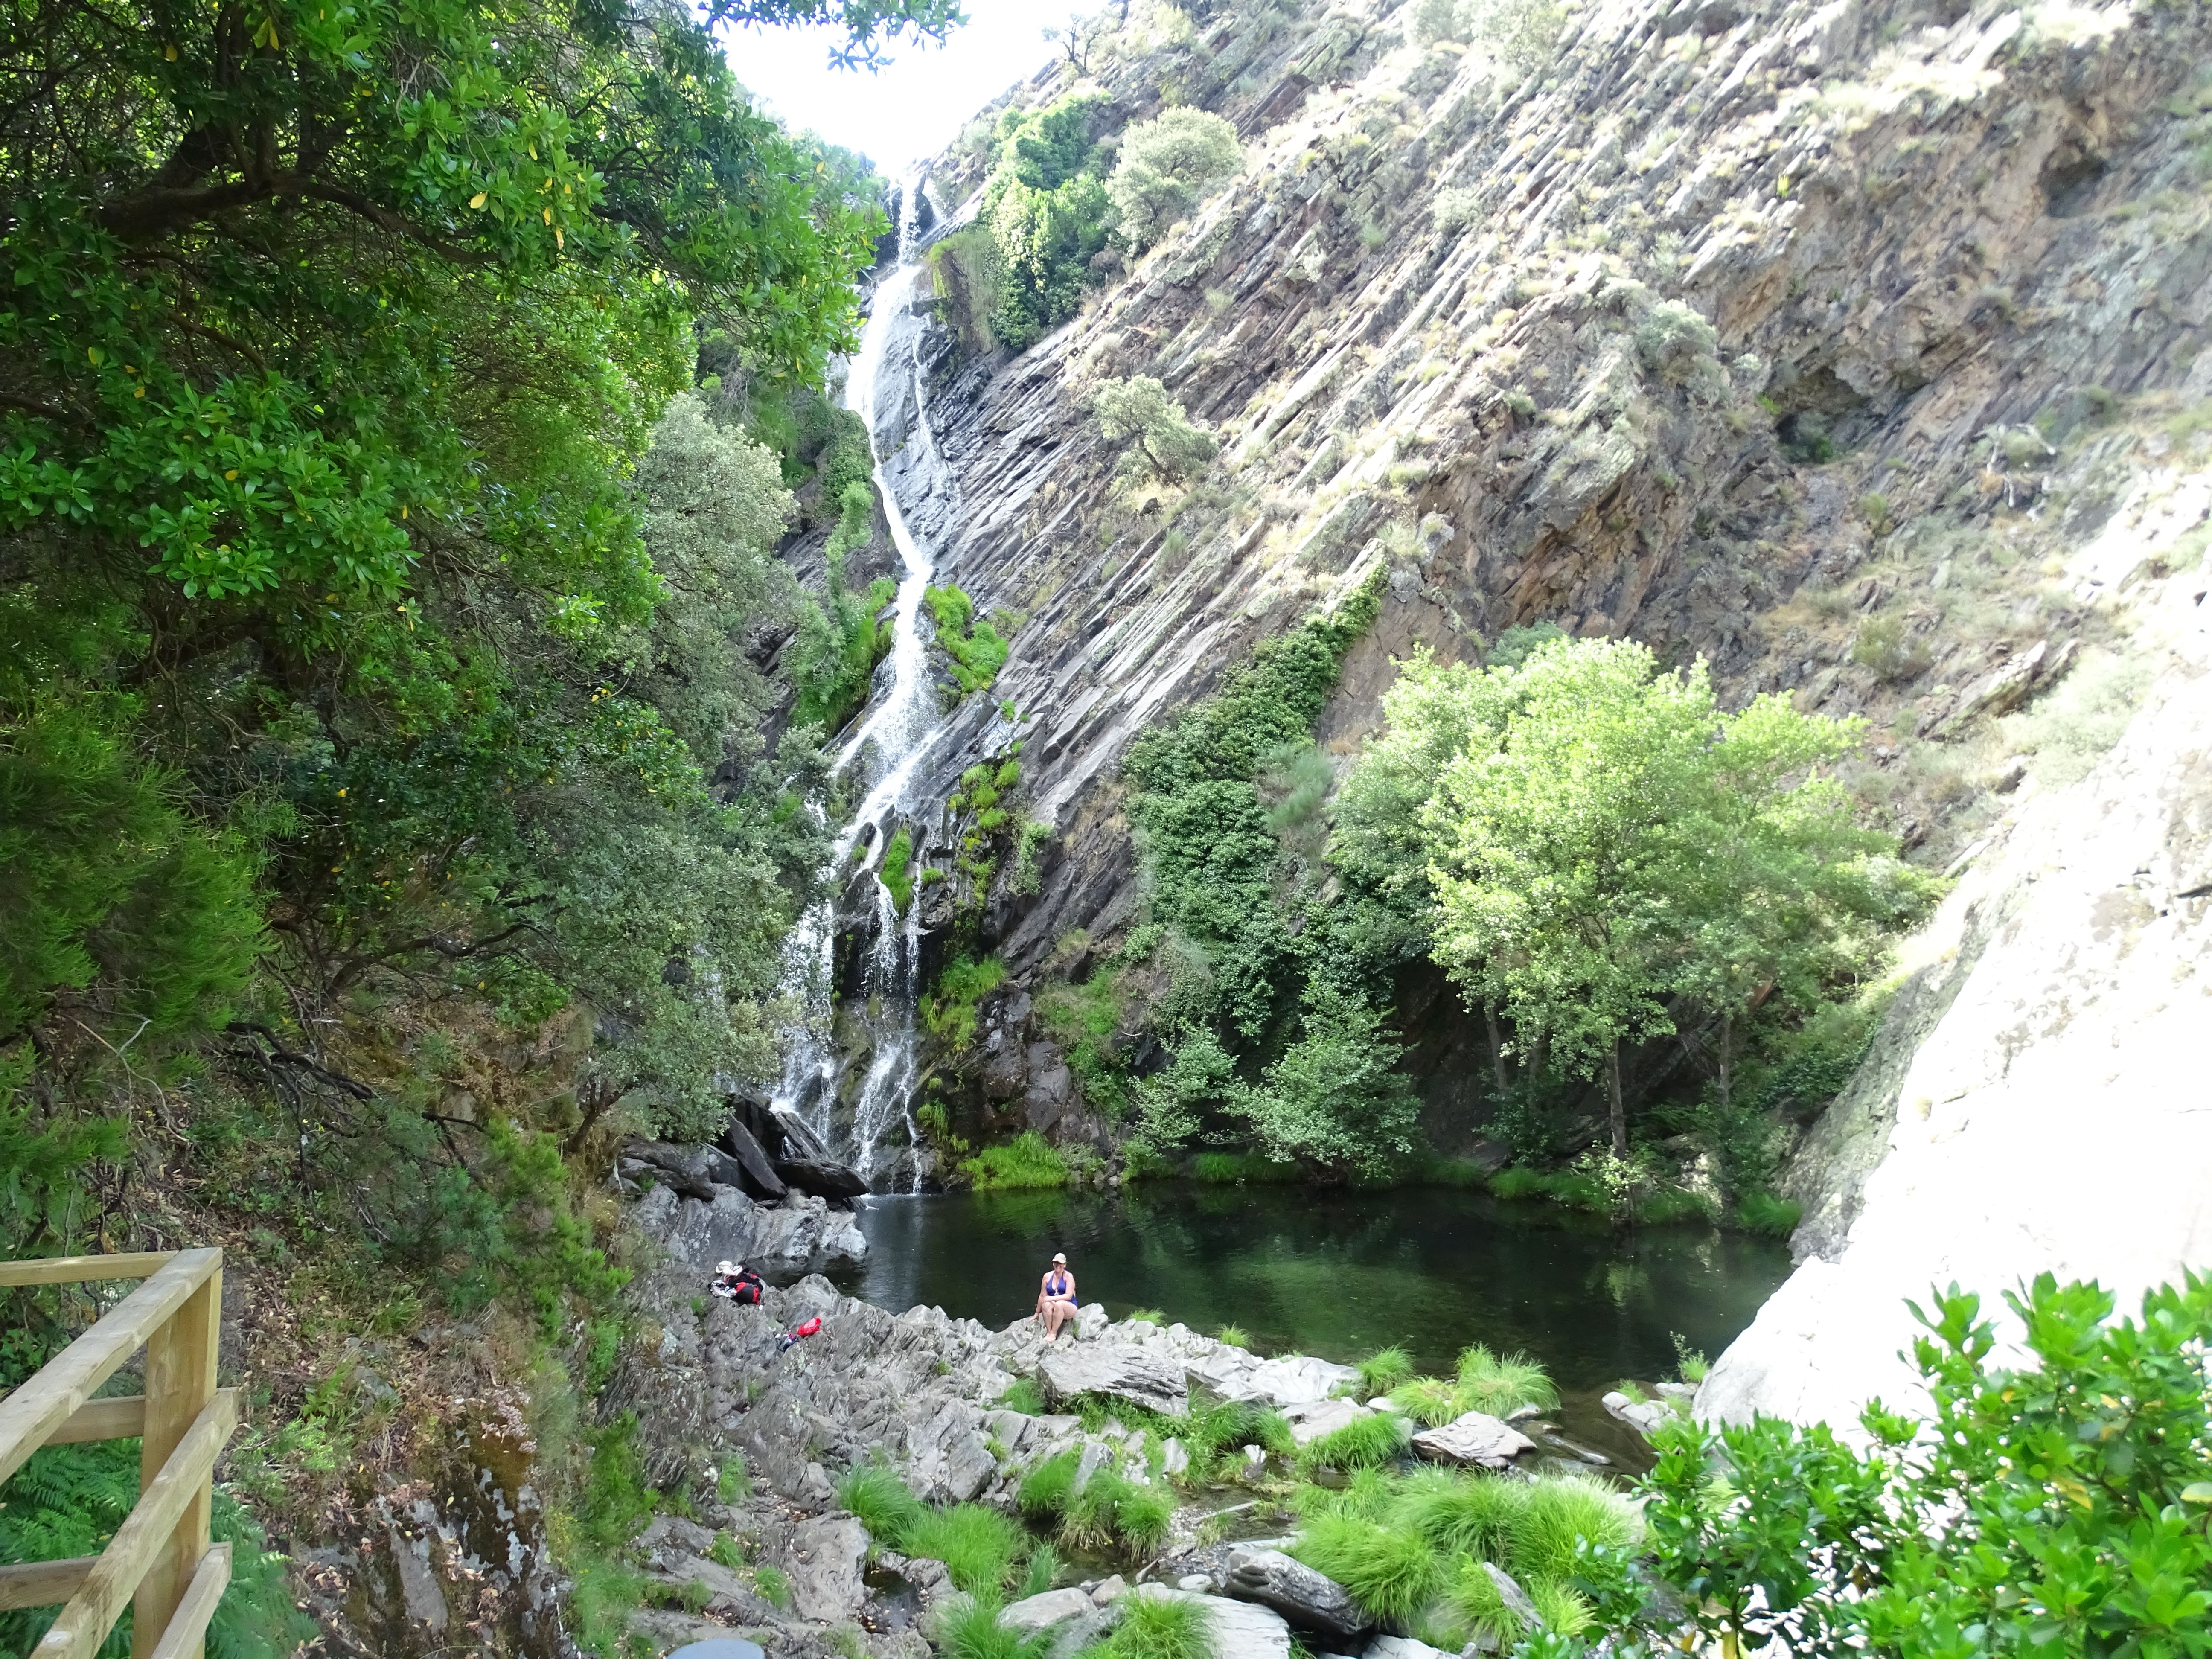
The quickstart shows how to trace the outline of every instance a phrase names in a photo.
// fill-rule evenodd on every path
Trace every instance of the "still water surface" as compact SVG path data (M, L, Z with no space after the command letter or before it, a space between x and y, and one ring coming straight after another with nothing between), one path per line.
M1708 1355L1718 1355L1790 1271L1784 1245L1695 1227L1612 1231L1543 1205L1502 1203L1486 1194L1437 1188L1322 1194L1298 1188L1151 1186L1121 1194L1072 1191L869 1198L859 1218L871 1255L830 1274L848 1292L893 1310L926 1303L996 1328L1031 1310L1040 1279L1055 1249L1068 1254L1082 1302L1103 1302L1115 1318L1146 1306L1206 1333L1234 1322L1261 1353L1299 1352L1349 1362L1395 1341L1408 1347L1421 1371L1447 1375L1460 1348L1478 1340L1501 1352L1522 1348L1547 1365L1566 1400L1560 1420L1567 1433L1620 1457L1636 1446L1599 1408L1596 1397L1625 1376L1653 1380L1674 1373L1674 1333Z

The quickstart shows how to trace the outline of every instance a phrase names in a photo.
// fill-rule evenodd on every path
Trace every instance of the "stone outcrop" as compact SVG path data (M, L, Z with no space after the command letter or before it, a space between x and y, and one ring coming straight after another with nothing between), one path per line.
M715 1186L711 1202L685 1195L672 1185L655 1185L630 1209L634 1224L675 1258L708 1274L724 1258L768 1266L801 1266L835 1258L859 1260L866 1256L868 1246L850 1211L833 1208L823 1198L794 1194L775 1204L758 1203L734 1187Z
M1301 1628L1335 1638L1352 1638L1371 1627L1373 1621L1346 1588L1314 1569L1272 1548L1239 1548L1231 1551L1224 1588L1230 1595L1269 1607Z
M1174 1589L1155 1583L1140 1585L1136 1593L1148 1598L1186 1601L1200 1607L1206 1617L1212 1646L1212 1659L1290 1659L1291 1630L1283 1617L1270 1607L1201 1593Z
M1470 1411L1449 1424L1417 1431L1412 1437L1412 1447L1419 1455L1437 1462L1498 1469L1508 1468L1518 1455L1537 1449L1535 1443L1504 1421L1490 1414Z
M1188 1396L1181 1368L1164 1357L1133 1344L1095 1341L1055 1346L1042 1355L1037 1373L1049 1402L1072 1401L1087 1394L1121 1399L1165 1415L1180 1414L1188 1409Z

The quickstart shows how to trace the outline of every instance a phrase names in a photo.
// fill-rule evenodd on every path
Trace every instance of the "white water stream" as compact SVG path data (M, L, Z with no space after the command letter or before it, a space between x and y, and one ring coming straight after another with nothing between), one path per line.
M836 754L832 772L841 777L858 767L869 783L860 805L838 836L823 873L823 896L802 916L786 945L785 986L805 1012L787 1034L785 1065L773 1103L794 1110L832 1154L874 1183L919 1137L912 1119L921 898L919 882L903 916L878 873L894 821L910 809L908 788L946 720L930 669L921 617L933 568L931 550L910 529L884 465L884 413L909 404L900 468L933 492L946 483L924 409L912 295L922 272L916 225L924 181L916 175L902 183L899 266L880 283L847 382L846 402L868 428L878 492L902 562L892 648L877 673L872 700ZM840 896L851 890L854 850L864 836L872 836L864 857L875 897L867 953L851 1005L866 1027L870 1061L848 1117L841 1107L832 988ZM906 1143L884 1141L902 1126Z

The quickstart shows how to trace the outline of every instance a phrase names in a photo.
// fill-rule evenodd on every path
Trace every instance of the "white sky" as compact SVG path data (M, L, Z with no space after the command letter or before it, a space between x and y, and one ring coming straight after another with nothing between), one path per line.
M825 139L866 154L885 176L896 179L908 163L939 151L980 108L1012 85L1034 73L1057 48L1042 38L1044 27L1066 21L1066 10L1040 0L964 0L969 22L951 31L945 47L920 46L909 36L890 49L893 63L875 73L830 67L829 52L842 33L824 28L742 28L725 34L726 53L738 80L794 130L811 129Z

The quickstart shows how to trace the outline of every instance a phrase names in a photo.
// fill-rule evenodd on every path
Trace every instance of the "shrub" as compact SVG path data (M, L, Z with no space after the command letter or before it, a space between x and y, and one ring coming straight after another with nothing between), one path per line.
M1125 458L1125 465L1135 465L1164 481L1181 481L1204 471L1218 453L1218 443L1209 429L1188 418L1183 404L1170 398L1163 383L1152 377L1141 376L1102 380L1093 392L1091 407L1108 442L1132 446Z
M914 890L912 869L913 836L908 826L902 824L892 837L885 851L879 877L891 896L896 912L902 915L910 906Z
M1433 1548L1445 1554L1468 1553L1491 1559L1503 1554L1514 1526L1526 1505L1530 1487L1523 1482L1491 1475L1473 1475L1450 1471L1425 1469L1407 1479L1391 1510L1393 1520L1419 1533Z
M1703 1382L1710 1371L1710 1362L1702 1352L1690 1346L1686 1337L1678 1333L1670 1333L1670 1338L1678 1357L1678 1375L1682 1382L1694 1385Z
M823 601L802 599L793 659L799 693L793 716L797 722L819 725L827 733L836 733L866 702L875 667L890 648L893 630L890 623L878 624L877 615L896 595L896 583L878 577L864 594L852 594L844 585L845 551L833 546L829 554Z
M1117 1623L1104 1640L1089 1651L1097 1659L1210 1659L1214 1650L1208 1612L1203 1602L1184 1598L1133 1594L1121 1597L1117 1606Z
M987 1147L959 1165L960 1171L977 1190L1033 1188L1064 1186L1069 1179L1070 1167L1065 1157L1032 1129L1008 1142Z
M876 1542L904 1552L909 1532L927 1512L926 1508L894 1472L879 1465L858 1465L848 1472L836 1486L840 1504L859 1519Z
M1393 1345L1375 1352L1358 1363L1360 1386L1366 1397L1387 1394L1413 1375L1413 1366L1410 1353L1401 1345Z
M1528 1403L1546 1410L1555 1408L1560 1400L1556 1388L1542 1367L1522 1352L1499 1358L1479 1343L1464 1349L1458 1360L1457 1380L1462 1410L1479 1410L1498 1415Z
M924 591L937 630L937 642L952 660L954 678L965 694L988 688L1012 649L988 619L975 617L973 599L957 586L929 586Z
M974 1040L980 1002L1005 980L1006 965L995 957L986 957L980 962L962 955L945 963L936 981L921 1000L921 1012L925 1029L953 1050L965 1049Z
M1376 1620L1402 1625L1412 1619L1435 1595L1443 1581L1444 1561L1417 1532L1380 1526L1371 1522L1341 1515L1321 1516L1310 1522L1290 1551L1297 1559L1346 1587Z
M1384 1411L1369 1413L1307 1443L1299 1454L1301 1467L1310 1469L1326 1467L1346 1470L1379 1466L1395 1460L1402 1454L1411 1435L1406 1419L1395 1412Z
M988 225L974 222L949 234L931 246L927 257L933 292L964 349L973 356L994 350L999 343L993 320L1003 309L1008 289L1006 263Z
M1121 234L1131 247L1140 252L1152 246L1169 227L1243 167L1243 150L1233 126L1220 117L1186 106L1169 108L1156 120L1133 125L1124 133L1116 165L1106 185L1106 193L1118 217Z
M1934 659L1926 642L1917 635L1908 634L1899 618L1880 617L1869 618L1860 629L1852 647L1851 660L1871 670L1884 681L1894 683L1916 678L1929 667Z
M1744 1230L1759 1236L1786 1240L1795 1231L1802 1218L1802 1205L1769 1192L1755 1191L1743 1194L1738 1203L1738 1222Z
M1633 1541L1638 1531L1634 1508L1623 1495L1595 1480L1575 1475L1546 1477L1530 1486L1520 1512L1510 1520L1508 1534L1510 1564L1516 1577L1547 1575L1565 1578L1574 1571L1580 1541L1618 1550Z
M1017 1522L997 1511L975 1504L963 1504L939 1510L927 1510L909 1525L904 1538L903 1553L942 1561L957 1588L980 1597L1002 1592L1027 1541Z
M1647 368L1670 381L1680 382L1690 377L1699 358L1712 356L1718 343L1712 325L1693 308L1677 301L1665 301L1653 307L1635 332L1638 356Z

